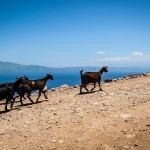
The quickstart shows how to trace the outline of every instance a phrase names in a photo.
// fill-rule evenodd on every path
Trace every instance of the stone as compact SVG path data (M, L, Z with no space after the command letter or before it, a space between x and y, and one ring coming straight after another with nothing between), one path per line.
M56 140L54 139L51 141L54 143L56 143Z
M64 140L59 140L60 145L61 144L64 143Z
M66 88L70 87L66 84L65 84L61 86L59 87L61 88Z
M110 79L108 78L103 81L107 83L109 82L112 82L113 80L114 79Z

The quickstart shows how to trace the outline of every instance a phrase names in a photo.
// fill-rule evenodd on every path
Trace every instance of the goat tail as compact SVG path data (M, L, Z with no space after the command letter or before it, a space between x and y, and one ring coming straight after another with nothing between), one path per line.
M83 70L80 71L80 76L82 77Z

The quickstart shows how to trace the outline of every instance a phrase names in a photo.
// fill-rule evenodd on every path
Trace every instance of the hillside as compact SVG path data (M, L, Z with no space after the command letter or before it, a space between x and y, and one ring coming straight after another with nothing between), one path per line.
M50 73L48 72L55 73L62 73L67 72L65 73L72 72L78 72L82 69L85 71L99 71L102 66L96 67L88 66L72 67L57 68L51 67L42 66L34 65L23 65L15 63L10 62L6 62L0 61L0 73L16 73L16 74L21 72L22 73L42 73ZM150 72L150 67L109 67L109 71L113 73L124 72L134 73L138 72L141 73L146 72Z
M9 72L14 73L18 72L16 73L21 72L26 72L30 73L38 71L38 72L43 71L45 72L49 70L50 68L42 66L32 65L23 65L15 63L9 62L4 62L0 61L0 72L3 73L7 73Z
M18 101L14 104L14 109L6 113L4 111L4 102L1 100L0 107L0 122L1 126L0 131L0 150L11 150L9 149L23 150L96 150L149 150L150 146L150 76L141 76L143 77L121 79L110 83L103 83L102 86L103 91L98 91L98 87L91 93L79 94L79 87L71 87L65 86L47 91L48 99L46 101L42 95L39 103L31 104L29 100L24 100L24 106L20 106L20 102ZM36 102L37 94L32 95L32 99ZM87 87L91 89L91 86Z

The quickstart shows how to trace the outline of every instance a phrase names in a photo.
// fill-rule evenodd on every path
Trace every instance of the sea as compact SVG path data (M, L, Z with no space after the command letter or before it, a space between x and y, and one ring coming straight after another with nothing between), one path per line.
M69 86L73 86L78 85L81 83L80 74L80 70L77 70L77 69L73 71L72 70L68 71L64 71L56 72L58 71L52 72L54 80L48 80L46 84L46 87L47 85L48 89L55 88L59 87L65 84ZM150 68L141 68L135 67L133 68L109 68L107 73L103 73L101 81L103 82L106 78L116 79L119 78L129 75L137 74L148 73L150 72ZM0 73L0 84L3 83L10 82L14 82L16 81L16 77L24 76L24 75L28 77L28 78L32 80L39 79L40 79L46 76L46 74L42 72L38 73L40 72L36 73L35 72L33 73L26 73L22 74L14 73ZM86 71L96 71L96 69L92 70L92 67L91 70L83 70Z

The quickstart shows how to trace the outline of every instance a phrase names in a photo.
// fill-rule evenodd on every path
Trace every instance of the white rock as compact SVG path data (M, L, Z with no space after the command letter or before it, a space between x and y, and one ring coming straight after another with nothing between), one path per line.
M57 141L54 139L51 141L54 143Z
M61 88L65 88L70 87L66 84L65 84L61 86L59 87Z
M59 140L59 144L60 142L61 144L65 141L63 140Z

